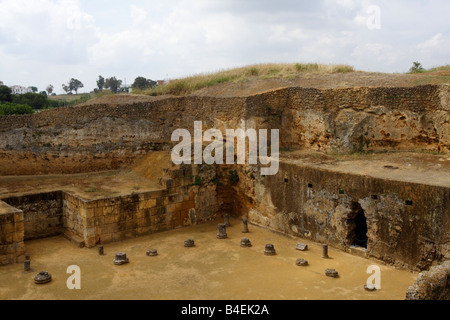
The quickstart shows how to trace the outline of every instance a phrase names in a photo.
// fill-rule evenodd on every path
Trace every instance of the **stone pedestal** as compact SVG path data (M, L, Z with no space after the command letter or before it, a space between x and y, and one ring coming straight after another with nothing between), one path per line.
M245 239L242 239L240 244L242 248L243 247L250 247L252 246L251 241L247 238L243 238Z
M276 255L276 251L273 244L267 244L265 247L265 249L264 254L270 256Z
M218 227L218 231L217 238L220 239L226 239L228 237L227 234L226 229L226 225L224 224L219 224Z
M338 272L334 269L326 269L325 272L326 276L334 278L337 278L338 276Z
M323 245L322 248L322 258L326 258L325 259L329 258L328 253L328 245Z
M153 257L158 255L158 253L156 249L150 249L147 253L146 252L147 256Z
M121 265L129 263L129 259L127 258L126 253L117 253L114 260L113 259L114 264L119 265Z
M52 281L52 276L46 271L42 271L42 272L35 276L34 281L37 284L44 284L48 283Z
M247 220L243 220L243 229L242 233L249 233L248 222Z
M184 242L184 246L187 247L194 247L195 245L195 243L193 239L189 239L185 241Z
M226 227L231 227L230 220L229 222L230 216L227 214L225 214L224 217L224 223Z
M299 266L308 266L308 261L304 259L297 259L296 261L296 265Z

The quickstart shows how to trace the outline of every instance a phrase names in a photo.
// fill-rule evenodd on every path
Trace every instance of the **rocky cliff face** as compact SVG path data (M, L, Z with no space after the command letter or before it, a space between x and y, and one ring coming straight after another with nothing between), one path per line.
M425 270L435 263L443 262L448 249L448 239L450 188L383 179L319 168L281 160L279 173L274 176L261 177L258 168L250 167L239 168L239 183L232 187L235 193L233 209L236 215L244 217L254 223L280 232L326 244L351 252L353 246L364 247L364 255L401 267L417 270ZM358 242L358 230L362 227L366 228L365 243ZM364 216L364 222L357 221L359 215Z
M171 137L173 130L181 128L193 131L194 121L202 121L204 130L211 128L222 130L229 128L280 129L281 148L343 152L391 150L426 150L440 152L450 152L450 109L449 86L427 86L409 88L370 88L324 89L288 88L263 93L248 97L222 98L187 96L154 100L150 97L133 102L133 96L116 104L96 102L87 105L46 111L31 115L0 117L0 175L68 173L115 169L153 150L169 150L173 145Z
M406 293L406 300L450 300L450 259L441 265L434 267L429 271L421 273L418 278L415 284L408 289Z

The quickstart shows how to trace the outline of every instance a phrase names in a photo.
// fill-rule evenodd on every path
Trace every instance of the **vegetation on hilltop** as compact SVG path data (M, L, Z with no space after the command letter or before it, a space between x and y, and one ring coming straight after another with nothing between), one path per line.
M11 115L17 114L15 115L31 114L33 113L33 109L28 105L11 103L9 102L0 102L0 116Z
M327 74L355 72L354 67L346 65L326 65L314 63L303 64L298 63L296 64L258 64L211 73L207 73L195 75L181 79L172 80L169 83L146 90L133 90L133 93L144 94L155 96L168 94L179 95L188 94L194 91L221 83L232 82L247 81L250 79L268 79L272 78L285 79L292 79L301 74L310 73L318 73Z
M428 73L444 71L450 71L450 65L435 67L429 69L425 69L420 62L414 62L408 73L410 74L421 73Z

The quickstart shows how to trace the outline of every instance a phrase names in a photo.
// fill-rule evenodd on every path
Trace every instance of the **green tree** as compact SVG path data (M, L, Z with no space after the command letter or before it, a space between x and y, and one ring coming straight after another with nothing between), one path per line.
M52 86L51 84L47 86L46 90L48 93L48 95L51 95L52 94L54 89L53 84Z
M122 80L119 80L115 78L117 77L112 77L105 80L105 88L111 90L111 92L116 93L118 92L122 83Z
M67 94L71 93L70 87L68 85L62 84L62 88L66 93Z
M410 68L409 72L412 73L420 73L424 71L424 69L421 63L419 62L413 62L413 66Z
M138 89L142 90L149 89L157 85L157 82L150 79L145 79L147 78L143 77L139 76L141 77L137 77L132 85L133 90L134 89Z
M100 92L102 92L105 85L105 79L100 75L98 80L97 81L97 86Z
M32 90L33 93L37 93L38 92L38 88L33 86L32 87L28 87Z
M84 87L84 84L80 81L77 79L72 78L69 82L69 86L70 92L75 91L76 94L78 94L78 91L79 89Z
M12 91L9 87L2 85L0 87L0 102L12 102Z
M6 102L2 104L0 102L0 116L11 115L15 114L20 115L27 114L31 114L33 113L33 109L28 105L16 104L8 102Z
M48 104L47 96L42 94L30 93L25 93L27 94L15 95L14 94L13 98L12 102L16 104L27 105L31 107L36 110L47 108Z

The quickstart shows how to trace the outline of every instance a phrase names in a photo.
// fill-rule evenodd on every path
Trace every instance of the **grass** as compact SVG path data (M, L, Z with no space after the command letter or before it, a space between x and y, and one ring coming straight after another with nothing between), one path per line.
M415 74L422 75L412 82L415 85L421 85L430 84L435 85L446 84L450 83L450 74L444 71L450 72L450 65L443 66L435 67L428 69L424 69L420 71L411 72L411 71L406 74ZM432 74L438 72L444 72L445 73L439 74Z
M230 82L245 82L252 78L261 79L269 79L273 78L284 79L292 79L302 74L313 73L329 74L338 73L346 73L355 71L352 66L344 65L326 65L314 63L305 64L297 63L295 64L259 64L226 70L219 71L214 73L207 73L195 75L180 79L173 80L164 85L155 87L151 89L142 91L132 90L136 94L145 94L155 96L168 94L177 95L183 95L188 94L200 89L210 87L218 84Z
M104 92L98 93L91 93L73 94L69 94L52 96L48 96L48 100L53 101L53 107L74 106L79 104L84 103L92 99L100 97L104 95L108 95L113 94L105 89Z
M423 74L442 71L450 71L450 65L444 65L446 66L442 66L434 67L429 69L425 69L415 70L407 72L407 74Z
M450 65L448 65L444 66L436 67L426 70L426 72L430 72L443 71L450 71Z

